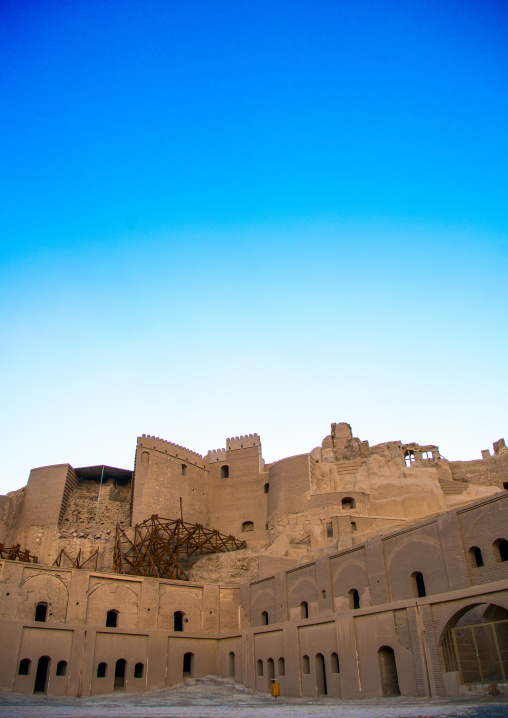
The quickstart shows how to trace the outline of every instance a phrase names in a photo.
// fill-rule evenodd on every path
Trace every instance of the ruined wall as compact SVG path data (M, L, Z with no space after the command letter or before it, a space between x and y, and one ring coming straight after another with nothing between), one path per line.
M16 491L10 492L4 496L0 496L0 541L6 545L10 545L16 542L16 529L19 523L19 519L24 498L26 491L26 487Z
M95 525L95 537L100 537L104 532L112 537L115 533L117 522L126 527L130 525L131 498L132 486L130 482L124 485L116 485L112 479L103 482L101 489L99 481L82 479L77 481L68 499L65 511L60 522L60 538L68 538L72 536L82 538L92 538Z
M450 467L454 481L478 484L488 486L494 486L502 489L504 483L508 482L508 452L504 452L497 455L491 456L486 456L484 459L471 461L460 461L450 462Z
M163 518L179 518L181 498L184 521L198 523L247 541L248 547L262 554L264 566L280 558L303 559L356 545L367 539L418 520L499 492L508 481L508 451L503 440L494 443L495 456L483 451L484 460L450 463L441 457L437 446L391 441L374 447L354 436L348 423L332 424L330 434L312 451L264 466L259 435L253 434L227 439L226 448L208 452L206 457L159 438L144 435L138 438L133 485L115 488L109 480L104 482L99 507L96 536L92 537L99 483L67 464L32 470L26 490L0 499L0 543L18 543L38 556L41 562L52 564L62 548L75 557L81 549L83 559L99 549L98 567L106 572L112 569L114 529L117 521L125 526L144 521L154 513ZM190 567L201 580L209 569L211 576L224 575L226 559L212 558ZM235 581L255 577L254 561L245 569L235 569Z

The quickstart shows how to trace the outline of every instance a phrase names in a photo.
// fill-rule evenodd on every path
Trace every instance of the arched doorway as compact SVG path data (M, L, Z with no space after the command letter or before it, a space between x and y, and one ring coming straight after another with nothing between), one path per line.
M183 678L189 678L193 676L194 660L194 653L188 652L184 654L183 661Z
M235 678L235 653L230 651L229 656L228 674L230 678Z
M452 617L443 632L440 645L445 672L456 672L460 683L464 685L503 682L508 679L508 663L506 659L508 652L508 610L495 604L482 603L467 606Z
M320 653L318 653L315 658L316 672L316 686L318 695L327 695L327 691L326 670L324 656Z
M118 659L115 666L114 689L116 691L123 691L125 687L125 677L126 663L127 663L125 659Z
M38 661L34 685L34 693L46 693L48 681L49 673L49 668L51 660L49 656L41 656Z
M272 658L268 658L267 661L267 683L269 689L272 681L275 677L275 670L274 661Z
M400 690L398 680L398 676L395 657L393 649L388 646L382 646L378 651L378 656L381 684L383 697L400 695Z

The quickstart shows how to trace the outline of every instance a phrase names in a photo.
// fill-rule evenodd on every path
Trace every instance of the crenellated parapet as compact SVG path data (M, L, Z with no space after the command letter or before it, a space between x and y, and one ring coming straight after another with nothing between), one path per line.
M202 455L187 448L166 440L153 436L144 434L136 440L139 447L159 451L173 457L200 467L205 469L205 462Z
M205 458L211 463L220 462L226 460L226 448L220 448L222 449L209 450Z
M226 443L226 451L253 447L254 446L260 446L261 444L259 435L255 434L249 434L247 435L227 438Z

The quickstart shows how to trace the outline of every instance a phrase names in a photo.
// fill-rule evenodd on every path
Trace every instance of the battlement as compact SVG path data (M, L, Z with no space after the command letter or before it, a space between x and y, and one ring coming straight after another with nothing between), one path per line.
M194 463L204 469L204 460L203 456L187 448L154 436L144 434L137 439L138 446L149 449L155 449L174 457L190 463Z
M504 453L508 451L504 438L502 438L496 442L493 443L494 454L497 455Z
M221 449L209 450L206 456L206 458L210 463L214 462L225 461L226 459L226 449L222 447Z
M226 439L226 451L256 446L260 446L261 444L259 435L255 434L248 434L250 435L239 436Z

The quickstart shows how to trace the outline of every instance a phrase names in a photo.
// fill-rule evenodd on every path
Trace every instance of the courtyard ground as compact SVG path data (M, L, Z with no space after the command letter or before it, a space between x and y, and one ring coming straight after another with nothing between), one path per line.
M323 698L280 698L277 703L267 694L254 693L243 686L224 679L211 677L195 679L173 687L141 694L117 694L82 698L54 697L8 693L0 693L0 717L6 718L364 718L454 718L463 716L469 718L508 718L508 697L498 696L469 700L404 698L400 697L379 700L346 701Z

